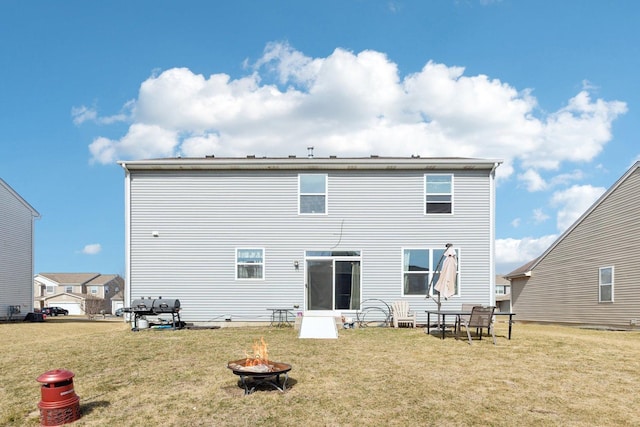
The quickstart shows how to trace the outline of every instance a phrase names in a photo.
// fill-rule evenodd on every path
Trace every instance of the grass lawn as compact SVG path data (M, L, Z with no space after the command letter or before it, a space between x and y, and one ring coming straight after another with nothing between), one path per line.
M40 384L35 380L40 374L59 367L75 373L74 383L83 416L74 426L416 426L420 425L449 426L550 426L640 426L637 392L640 381L640 333L585 330L570 327L515 324L512 341L506 340L506 324L497 324L498 345L486 338L469 346L466 340L444 339L426 335L423 329L368 328L342 331L338 340L300 340L293 328L225 328L214 330L147 330L133 333L123 322L88 321L70 318L50 318L44 323L0 323L2 350L0 354L0 426L39 426ZM262 337L269 343L270 360L293 364L286 393L264 389L245 397L236 377L226 366L228 361L239 359Z

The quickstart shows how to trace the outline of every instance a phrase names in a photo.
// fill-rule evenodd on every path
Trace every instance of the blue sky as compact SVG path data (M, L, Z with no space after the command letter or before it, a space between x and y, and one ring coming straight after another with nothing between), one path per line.
M306 146L314 145L316 157L337 156L452 156L498 158L506 161L498 170L496 234L497 273L506 273L537 256L639 158L640 94L638 89L640 1L525 0L273 1L112 1L106 2L4 0L0 7L0 176L43 216L36 222L35 272L94 272L124 274L124 172L115 161L177 155L260 156L306 155Z

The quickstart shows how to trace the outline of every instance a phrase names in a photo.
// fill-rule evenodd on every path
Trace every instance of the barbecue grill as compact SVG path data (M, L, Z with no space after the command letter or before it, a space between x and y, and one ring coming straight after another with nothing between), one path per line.
M124 312L132 313L134 317L134 330L138 330L138 323L139 317L164 314L172 314L172 324L173 328L178 328L182 327L182 323L180 320L180 301L177 299L162 299L161 297L157 299L141 299L133 300L131 307L124 308Z

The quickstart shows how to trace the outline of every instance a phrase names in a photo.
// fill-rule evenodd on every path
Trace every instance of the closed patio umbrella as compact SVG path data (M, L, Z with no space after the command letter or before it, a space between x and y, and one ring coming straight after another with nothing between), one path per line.
M455 294L455 290L457 271L457 264L456 253L451 244L447 244L447 248L444 254L444 258L437 283L436 282L435 288L439 293L439 297L441 296L447 299Z
M438 328L440 328L440 321L441 299L443 296L446 300L455 294L455 290L457 275L457 260L456 253L451 243L446 244L446 249L439 263L440 267L439 276L434 288L438 293L437 303L438 315Z

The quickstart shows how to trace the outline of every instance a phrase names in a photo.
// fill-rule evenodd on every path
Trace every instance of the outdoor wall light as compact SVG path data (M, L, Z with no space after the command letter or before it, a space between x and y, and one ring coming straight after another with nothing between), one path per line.
M297 260L295 260L293 264L294 264L294 267L297 271L299 268L299 261Z
M153 237L159 237L159 232L157 231L153 231L151 232L152 236Z

